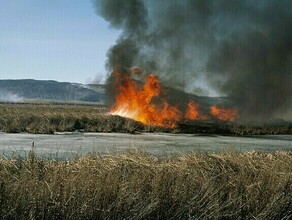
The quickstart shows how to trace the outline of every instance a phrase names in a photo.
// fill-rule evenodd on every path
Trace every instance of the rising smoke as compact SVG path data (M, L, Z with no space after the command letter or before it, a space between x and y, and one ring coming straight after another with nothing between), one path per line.
M156 72L164 84L189 92L194 91L201 91L206 92L206 88L202 88L202 81L221 95L225 95L235 99L242 115L258 118L268 118L292 108L292 1L287 0L163 0L95 0L94 4L98 15L102 16L112 27L123 30L115 45L109 49L108 54L107 68L109 72L116 68L127 69L137 65L147 72Z
M19 102L23 101L23 98L21 97L16 94L6 91L0 90L0 102Z

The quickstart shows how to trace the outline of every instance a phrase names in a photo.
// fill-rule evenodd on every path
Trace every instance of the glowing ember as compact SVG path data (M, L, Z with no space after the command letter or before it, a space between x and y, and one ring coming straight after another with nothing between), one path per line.
M188 104L187 111L185 115L185 119L194 120L207 120L208 118L209 117L200 114L199 109L199 104L196 103L192 101L191 100Z
M219 107L215 105L214 105L212 106L211 107L211 114L218 119L224 121L230 121L232 122L237 118L238 112L237 108L229 108Z

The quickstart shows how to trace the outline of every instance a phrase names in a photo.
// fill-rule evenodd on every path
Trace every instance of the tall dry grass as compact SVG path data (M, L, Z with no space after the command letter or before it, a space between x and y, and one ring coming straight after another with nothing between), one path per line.
M0 218L5 219L266 219L292 219L292 152L257 153L253 152L240 153L234 152L212 154L203 152L163 159L137 151L113 155L90 155L71 161L65 161L43 160L35 157L33 152L28 159L17 158L0 160Z
M36 104L0 104L0 131L4 132L13 133L24 132L44 134L50 134L56 132L67 132L79 130L89 132L127 132L132 133L138 130L141 130L142 125L135 121L116 116L107 115L106 110L103 106L93 105L76 105L52 104L46 103L40 104L34 103Z
M10 133L27 132L31 133L50 134L56 132L80 131L93 132L121 132L134 133L142 131L153 132L195 133L204 133L241 135L276 134L292 134L292 124L257 126L239 125L232 123L215 122L211 123L192 121L194 122L179 122L177 127L173 129L159 127L145 126L140 123L130 119L117 116L108 115L107 113L108 109L103 106L91 104L80 104L42 103L18 103L13 104L9 103L0 103L0 131Z

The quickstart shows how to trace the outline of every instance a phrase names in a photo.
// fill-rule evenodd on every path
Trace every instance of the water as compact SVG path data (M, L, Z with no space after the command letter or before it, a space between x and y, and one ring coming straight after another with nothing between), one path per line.
M127 149L137 148L145 150L145 151L158 156L166 156L175 154L202 151L212 152L229 150L242 151L251 151L249 150L262 151L292 150L292 135L275 135L253 136L239 137L231 136L209 135L187 134L151 133L132 134L110 133L84 133L74 132L72 133L59 133L51 135L43 134L30 134L26 133L14 134L0 133L0 154L5 157L14 156L27 156L32 148L32 142L34 142L34 152L38 155L45 158L62 159L68 159L93 152L104 154L105 153L114 153L129 150Z

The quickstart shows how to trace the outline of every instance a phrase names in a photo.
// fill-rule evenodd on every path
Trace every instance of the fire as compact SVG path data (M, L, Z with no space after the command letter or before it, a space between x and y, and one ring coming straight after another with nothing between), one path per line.
M172 128L176 126L177 121L181 119L181 114L179 110L174 106L170 106L166 100L164 100L160 97L161 93L160 83L156 75L150 75L146 77L144 85L140 88L135 81L128 76L129 75L121 76L120 73L118 77L121 82L119 86L119 92L115 98L116 102L112 108L111 107L110 113L114 115L119 115L124 117L128 117L141 122L145 124L150 125L168 127Z
M216 105L212 105L214 106L211 106L211 114L218 119L224 121L230 121L232 122L237 118L238 112L237 108L228 108L220 107Z
M144 72L138 67L134 67L129 70L131 73L137 74L141 74Z
M201 115L201 113L199 111L199 104L192 101L191 100L188 104L187 111L185 114L185 119L194 120L207 120L208 118L207 116Z
M176 126L178 121L183 119L192 120L208 120L210 117L200 113L199 108L199 104L192 101L188 103L186 111L184 114L175 106L170 105L162 96L161 91L161 86L158 77L154 74L146 76L143 83L135 81L132 77L132 73L141 78L143 72L138 68L133 68L128 73L122 74L117 71L113 72L113 75L116 82L116 86L118 90L118 93L115 98L115 103L110 110L110 114L131 118L144 124L154 126L158 126L172 128ZM225 121L234 121L237 116L237 109L212 106L210 114L216 117L217 119Z

